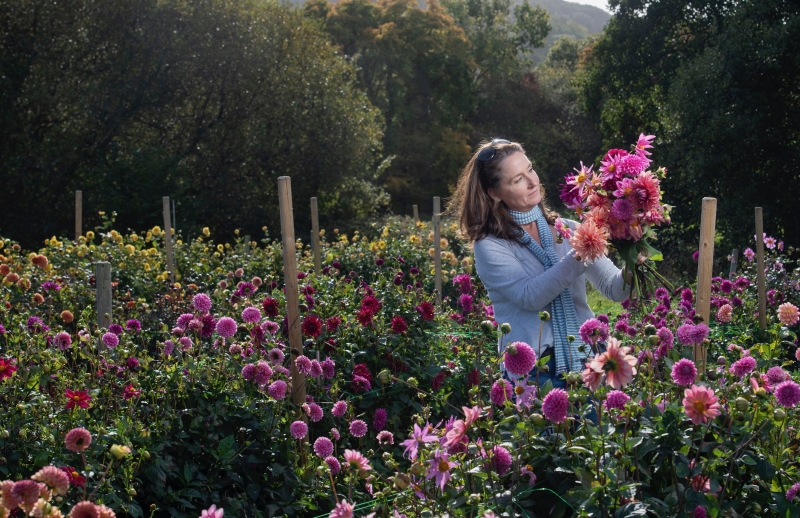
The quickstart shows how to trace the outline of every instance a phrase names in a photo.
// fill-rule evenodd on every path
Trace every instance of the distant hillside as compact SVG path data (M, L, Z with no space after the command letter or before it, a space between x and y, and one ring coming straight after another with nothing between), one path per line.
M602 32L611 15L603 10L593 6L580 4L563 0L528 0L533 5L541 5L550 13L552 29L547 38L547 42L545 47L534 52L534 63L543 61L553 43L558 39L564 36L570 36L580 40L591 34ZM522 0L514 0L514 4L522 3Z

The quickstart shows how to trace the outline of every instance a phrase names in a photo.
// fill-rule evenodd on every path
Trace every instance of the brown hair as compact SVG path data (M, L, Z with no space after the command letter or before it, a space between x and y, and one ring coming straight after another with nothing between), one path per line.
M472 242L479 240L489 235L493 235L499 238L520 242L523 230L512 218L505 203L491 198L488 193L489 189L496 189L501 179L501 164L509 156L518 152L525 154L523 147L517 142L495 144L496 154L492 159L481 163L476 159L481 151L491 146L491 141L483 141L461 172L455 192L449 203L448 211L456 216L459 221L459 232L462 237ZM559 214L549 208L546 202L544 187L540 185L542 200L539 205L548 223L552 226Z

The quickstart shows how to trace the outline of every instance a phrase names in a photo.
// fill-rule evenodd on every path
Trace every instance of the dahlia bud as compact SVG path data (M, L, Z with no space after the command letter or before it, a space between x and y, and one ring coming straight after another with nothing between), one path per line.
M505 335L510 334L512 329L509 323L504 323L500 325L500 330L503 335Z
M494 323L490 320L484 320L481 324L481 329L483 333L490 336L496 333L496 329Z
M776 408L773 413L773 418L777 421L783 421L786 417L786 413L783 409L779 408Z
M648 341L651 346L655 346L659 344L661 340L657 335L652 335L648 336Z
M727 363L727 358L723 356L719 356L717 359L717 364L721 366L725 366Z
M742 397L738 397L735 401L735 407L738 411L743 412L747 410L749 408L750 404L748 400Z
M655 326L651 324L649 324L645 326L644 331L646 336L656 335L657 330Z
M536 413L532 415L531 416L531 421L535 426L539 427L544 426L547 422L542 414Z
M397 472L395 475L393 480L395 488L401 491L409 487L411 481L407 474Z
M388 369L384 369L378 373L377 378L382 384L388 384L391 378L391 375L389 370Z
M550 320L551 316L550 316L549 312L545 311L541 311L539 314L540 321L546 322Z

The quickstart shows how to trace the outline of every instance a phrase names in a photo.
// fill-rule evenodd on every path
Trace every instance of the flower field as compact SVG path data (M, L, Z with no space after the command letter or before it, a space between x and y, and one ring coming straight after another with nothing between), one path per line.
M330 229L322 235L323 270L315 275L310 249L297 243L303 354L288 347L280 240L217 242L207 231L196 237L175 236L176 284L168 285L163 232L158 226L142 234L116 232L112 219L75 241L53 237L39 251L26 251L6 238L0 247L0 516L133 516L332 516L517 516L800 517L800 464L796 461L800 438L800 354L797 340L800 275L792 251L767 240L767 329L758 329L755 264L749 252L739 273L712 281L712 323L695 321L693 288L658 289L650 299L628 304L610 320L603 314L583 325L580 337L596 351L583 373L570 374L566 391L537 383L529 368L548 363L534 353L538 344L514 343L499 357L496 344L509 329L497 321L473 268L469 250L448 225L443 229L444 305L434 305L431 226L395 217L350 236ZM96 327L94 262L112 263L113 323L106 329ZM306 403L293 403L292 364L305 375ZM695 345L708 347L708 366L692 361Z

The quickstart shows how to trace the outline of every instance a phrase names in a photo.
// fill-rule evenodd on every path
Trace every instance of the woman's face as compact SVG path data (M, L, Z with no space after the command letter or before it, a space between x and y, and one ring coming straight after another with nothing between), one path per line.
M501 178L496 188L488 189L489 196L496 201L503 201L509 209L521 212L529 211L539 204L542 198L539 178L525 154L516 152L506 158L500 165Z

